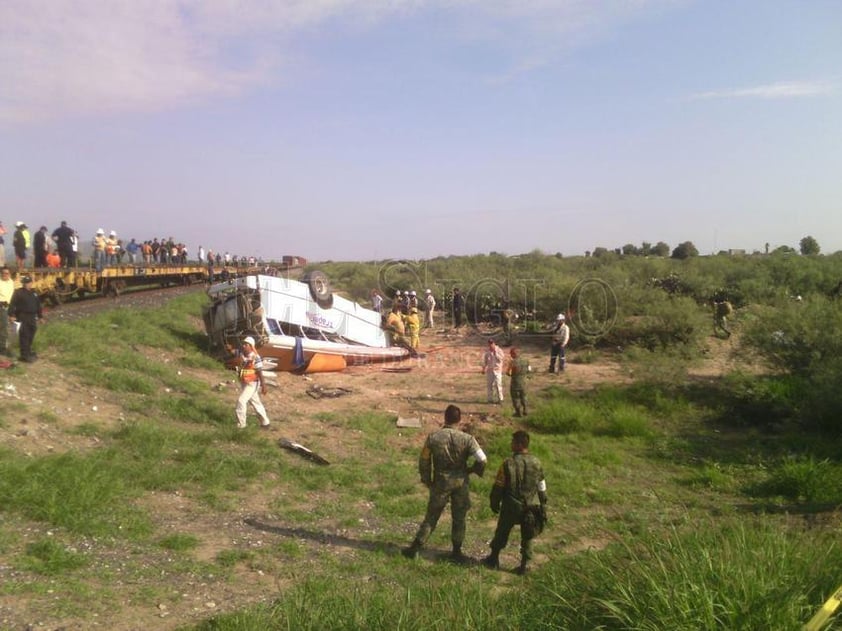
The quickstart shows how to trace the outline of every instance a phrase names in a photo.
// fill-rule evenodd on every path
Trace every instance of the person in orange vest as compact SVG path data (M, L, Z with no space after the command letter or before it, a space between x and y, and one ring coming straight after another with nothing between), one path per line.
M262 371L262 359L255 349L255 341L253 337L249 336L243 339L240 355L238 359L238 373L241 386L241 391L236 404L237 428L246 429L247 406L250 403L261 420L260 428L266 428L270 427L270 421L260 397L261 394L266 395L266 389Z
M106 240L105 246L105 250L107 265L112 266L117 265L118 262L117 255L121 247L118 240L116 231L112 230Z

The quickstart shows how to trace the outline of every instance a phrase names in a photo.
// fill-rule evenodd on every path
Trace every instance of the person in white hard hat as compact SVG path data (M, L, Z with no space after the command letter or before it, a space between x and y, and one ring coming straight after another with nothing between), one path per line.
M117 256L120 248L116 231L112 230L106 240L105 250L106 264L109 266L115 266L118 262Z
M253 337L247 336L242 340L241 352L238 359L238 373L241 386L241 392L236 403L237 429L246 429L247 407L249 402L261 419L260 428L266 428L270 427L270 421L259 394L266 394L266 389L262 371L262 359L255 349L255 341Z
M436 305L436 301L430 289L425 289L425 302L426 306L425 315L425 328L434 328L434 312Z
M101 271L105 264L106 237L102 228L97 230L97 231L92 241L94 260L94 264L96 271Z
M570 332L569 327L566 323L566 319L564 314L560 313L557 317L552 333L551 355L550 359L549 372L552 373L556 372L556 362L558 359L558 372L564 372L566 360L565 355L566 347L570 338Z

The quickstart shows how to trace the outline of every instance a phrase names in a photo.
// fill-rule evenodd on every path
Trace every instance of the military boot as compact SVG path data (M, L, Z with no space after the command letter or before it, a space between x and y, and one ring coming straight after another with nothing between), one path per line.
M470 558L463 554L461 549L461 545L454 545L451 553L449 559L453 562L460 565L464 565L470 562Z
M499 570L499 551L492 550L490 554L481 561L482 565L490 569Z
M517 575L523 576L528 573L528 561L525 559L521 559L521 562L519 566L515 571Z
M422 544L416 539L408 547L401 549L401 554L405 557L409 559L414 559L418 558Z

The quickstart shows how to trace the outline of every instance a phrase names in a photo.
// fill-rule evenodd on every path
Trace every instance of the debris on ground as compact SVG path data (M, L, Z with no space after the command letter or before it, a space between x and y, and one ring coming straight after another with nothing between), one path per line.
M351 389L341 387L331 388L325 388L317 384L313 384L306 391L308 395L315 399L328 398L337 398L352 393Z
M314 452L308 448L298 443L289 440L289 439L282 438L278 440L278 444L280 447L299 454L312 461L324 465L330 465L329 461Z
M422 419L419 417L406 418L398 416L396 422L396 427L401 428L422 428Z

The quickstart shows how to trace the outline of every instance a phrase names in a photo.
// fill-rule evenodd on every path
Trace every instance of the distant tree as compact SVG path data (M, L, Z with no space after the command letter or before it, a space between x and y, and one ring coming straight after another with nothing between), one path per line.
M662 257L666 257L670 255L670 249L669 245L662 241L658 241L652 249L652 254L656 256Z
M820 253L820 247L817 241L814 237L810 236L806 236L800 240L800 251L802 255L816 255Z
M691 257L700 255L693 242L687 241L678 245L672 252L671 258L682 260Z
M772 254L795 254L796 250L788 245L783 245L776 248L772 251Z
M640 251L638 249L634 244L629 243L622 246L622 254L626 256L634 256L639 255Z
M585 253L585 257L591 257L591 252L590 250L586 250Z
M643 241L640 250L640 254L643 256L649 256L652 252L652 244L649 242Z
M592 256L595 257L600 257L604 256L609 253L608 249L602 246L594 248Z

